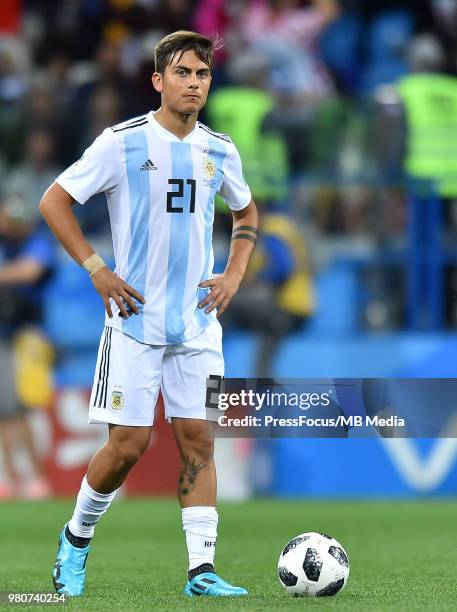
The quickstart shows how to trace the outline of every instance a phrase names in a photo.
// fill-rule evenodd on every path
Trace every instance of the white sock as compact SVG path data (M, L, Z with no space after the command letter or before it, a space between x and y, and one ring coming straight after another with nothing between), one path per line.
M80 537L89 538L93 537L96 524L102 515L106 512L119 489L107 494L99 493L93 490L88 483L86 476L84 476L77 499L73 515L68 525L70 532L74 535Z
M218 514L215 507L205 506L195 506L182 509L182 516L183 528L185 532L189 558L189 571L205 563L214 564L215 549L217 536Z

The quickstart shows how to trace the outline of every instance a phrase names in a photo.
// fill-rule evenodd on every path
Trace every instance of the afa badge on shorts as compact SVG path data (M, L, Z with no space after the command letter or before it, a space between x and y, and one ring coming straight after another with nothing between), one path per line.
M118 391L113 391L112 394L112 398L111 405L112 409L116 410L120 410L123 407L124 403L124 397L122 392Z
M214 160L210 157L204 157L203 160L203 170L206 177L210 179L214 178L216 175L216 164Z

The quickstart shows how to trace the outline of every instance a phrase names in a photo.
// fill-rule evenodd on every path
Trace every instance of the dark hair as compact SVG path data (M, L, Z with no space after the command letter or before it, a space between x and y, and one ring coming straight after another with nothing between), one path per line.
M163 75L166 68L172 61L177 52L181 52L181 55L190 50L194 51L198 58L206 64L212 69L214 61L214 52L222 47L221 40L219 37L213 39L204 35L190 31L180 30L167 35L159 41L154 50L155 70Z

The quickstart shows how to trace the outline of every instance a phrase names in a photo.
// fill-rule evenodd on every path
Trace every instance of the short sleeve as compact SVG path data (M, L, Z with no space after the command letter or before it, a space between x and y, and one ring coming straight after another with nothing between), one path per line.
M60 185L79 203L83 204L94 195L101 192L108 192L114 189L120 182L121 168L119 148L116 138L111 129L107 128L102 133L84 153L82 157L63 172L56 178L56 182Z
M222 197L227 203L231 210L241 210L249 204L252 198L250 190L243 176L241 158L235 146L233 146L231 153L228 154L223 165L223 180L219 192Z

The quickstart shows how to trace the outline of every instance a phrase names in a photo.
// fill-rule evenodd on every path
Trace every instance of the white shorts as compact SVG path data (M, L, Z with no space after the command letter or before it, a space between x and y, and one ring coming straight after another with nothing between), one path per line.
M171 417L202 419L213 419L210 413L217 410L205 408L206 396L206 380L211 375L224 376L224 363L222 351L222 328L216 318L196 337L180 344L170 345L149 345L141 343L120 331L110 327L105 327L100 343L89 410L89 423L109 423L131 426L152 426L154 419L154 412L160 389L163 396L166 420L171 421Z

